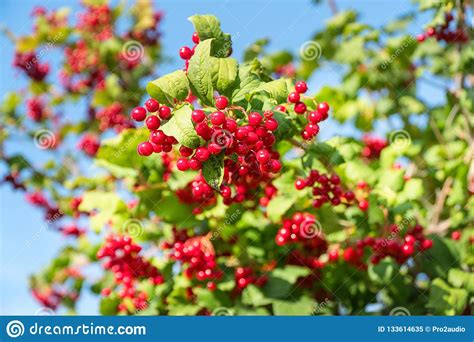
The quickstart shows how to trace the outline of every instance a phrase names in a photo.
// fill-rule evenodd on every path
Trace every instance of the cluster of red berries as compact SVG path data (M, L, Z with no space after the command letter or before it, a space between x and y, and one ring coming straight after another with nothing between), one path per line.
M180 201L189 205L197 205L193 210L193 214L197 214L202 213L203 207L210 206L216 203L216 198L214 190L206 183L202 175L197 175L196 179L189 183L183 188L176 191L176 194Z
M88 156L93 157L96 155L98 150L100 146L100 142L99 139L96 135L92 134L87 134L83 135L78 143L78 148L85 152Z
M33 205L41 208L45 210L45 219L48 221L56 221L61 218L65 214L57 206L51 205L44 195L40 192L35 192L26 194L26 198L27 202Z
M34 121L38 122L44 119L48 116L48 112L45 108L44 104L40 97L34 97L32 98L27 100L26 102L27 112L27 116Z
M148 156L153 153L170 152L173 144L177 144L177 140L171 136L167 136L163 131L159 129L163 120L169 120L172 114L169 106L161 105L154 99L150 98L145 103L145 107L140 106L133 109L131 113L131 118L136 121L139 122L145 121L145 125L151 131L149 141L140 143L137 149L139 154L143 156ZM187 149L183 145L182 149ZM148 112L151 115L147 115Z
M156 267L139 255L141 247L133 242L131 238L127 236L108 235L106 238L104 246L97 252L97 259L107 259L103 266L105 269L110 270L114 273L116 283L124 286L118 295L123 299L128 298L132 300L134 306L132 309L123 302L119 305L119 311L126 312L131 312L144 309L147 305L147 298L145 293L137 291L135 287L137 281L145 279L149 279L154 285L162 284L165 280ZM106 288L102 290L102 294L108 296L111 292L111 288Z
M113 33L113 15L111 9L108 5L85 5L86 9L85 13L80 13L78 22L77 27L81 30L86 32L92 35L96 39L100 41L106 40L112 37Z
M78 293L75 291L66 291L65 289L59 288L48 287L40 289L32 289L32 294L35 299L44 307L49 309L56 310L63 300L63 299L67 298L75 302L78 298Z
M13 65L18 68L24 71L28 77L35 81L41 82L46 76L49 72L49 65L46 63L40 63L38 58L35 52L23 53L16 52L14 60Z
M317 270L321 269L325 266L325 262L320 260L320 255L324 253L327 249L327 243L324 239L316 238L312 240L312 246L305 245L303 250L293 250L288 256L287 260L287 264L294 265L303 266L308 268L312 270Z
M187 278L191 279L195 278L199 281L207 281L207 286L209 290L216 290L215 283L212 281L222 278L223 272L218 267L216 261L214 248L207 236L197 236L181 241L174 242L171 258L182 263L184 267L184 273Z
M370 159L378 159L380 156L381 152L384 148L388 146L388 141L383 138L370 135L364 135L362 139L364 146L361 153L363 157Z
M277 194L278 190L276 187L271 184L269 184L265 186L264 191L264 196L261 197L259 201L259 203L262 207L266 207L269 203L272 198Z
M153 15L152 21L148 27L141 30L136 30L134 29L128 32L124 36L124 40L136 40L145 45L153 45L157 44L157 42L161 35L158 24L160 23L163 17L163 13L160 11L156 11Z
M318 124L328 118L329 106L326 102L322 102L318 104L318 105L316 110L309 113L307 117L308 123L305 127L301 134L302 138L305 140L311 140L318 134L320 129ZM288 96L288 102L294 104L294 108L295 113L302 115L307 112L307 107L305 103L301 101L301 97L308 89L307 85L304 81L300 81L295 83L295 91L291 92ZM278 109L284 112L286 111L285 107L279 105Z
M353 246L346 248L343 255L345 261L359 267L365 268L366 266L363 260L364 254L364 248L368 248L371 250L370 263L377 264L384 258L388 256L393 258L400 264L405 263L408 259L414 255L417 250L421 252L430 249L433 245L433 241L425 237L423 233L423 227L417 224L411 229L409 229L403 239L397 237L401 230L396 224L389 226L390 234L387 238L379 238L367 237L359 241Z
M285 219L284 218L282 226L279 230L275 238L277 245L281 246L289 243L301 241L306 241L318 237L322 234L321 228L317 222L315 217L308 213L304 213L296 212L291 218Z
M235 277L236 288L240 291L246 288L248 285L253 284L259 287L264 286L268 280L268 276L257 276L252 268L248 267L237 267L234 273Z
M331 175L318 172L317 170L311 170L307 178L298 178L295 182L295 188L298 190L302 190L307 187L311 187L314 199L312 204L314 208L320 208L325 203L331 202L330 203L335 206L341 204L343 200L349 205L355 198L353 191L347 191L345 192L342 190L340 177L336 174Z
M439 41L443 40L447 43L465 43L469 42L469 35L465 30L460 27L456 27L456 25L450 25L454 18L452 13L445 13L445 23L436 27L428 27L424 33L418 34L416 38L418 42L422 42L426 39L430 37L435 37Z
M188 71L189 61L193 55L196 47L199 43L200 39L197 32L194 32L192 36L192 41L195 45L191 48L187 46L184 46L180 48L179 52L179 56L184 60L185 60L185 71Z
M84 234L85 234L86 230L82 228L80 228L77 224L73 223L72 224L66 225L64 226L59 228L59 229L64 236L69 236L78 237Z
M4 176L3 181L11 184L15 190L19 189L20 190L26 190L26 188L22 181L19 180L20 176L19 172L12 171L12 172Z
M123 107L118 103L114 103L104 108L103 108L96 113L96 117L99 121L99 128L102 132L110 128L114 129L116 132L120 132L125 129L134 127L133 123L127 116L123 114Z

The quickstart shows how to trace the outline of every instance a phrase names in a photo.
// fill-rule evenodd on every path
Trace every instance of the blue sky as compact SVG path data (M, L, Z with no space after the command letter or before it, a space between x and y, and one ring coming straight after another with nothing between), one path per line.
M240 59L244 48L259 38L267 37L271 39L270 50L289 49L295 51L318 29L322 28L324 21L330 17L330 10L326 4L315 6L308 0L294 0L290 1L276 0L232 0L167 0L156 3L156 7L164 10L165 18L162 26L164 54L172 59L167 65L160 66L159 73L163 74L181 67L183 62L177 57L177 50L184 45L189 45L193 27L186 18L196 13L205 14L209 13L217 15L221 21L223 30L237 37L233 39L234 56ZM33 315L39 307L29 294L28 285L28 275L44 267L66 241L57 233L45 229L42 213L25 202L23 193L12 191L9 186L1 186L0 202L0 314L18 314ZM17 35L25 34L31 31L31 19L29 15L34 5L41 5L49 9L70 5L75 13L79 7L76 1L58 1L2 0L0 7L0 24L5 25ZM363 20L370 24L378 26L414 8L410 1L381 1L373 0L347 1L335 0L340 9L354 8L361 13ZM7 92L24 86L24 79L12 68L11 63L14 53L13 46L5 36L0 36L0 44L2 60L0 67L1 82L0 87L2 96ZM319 70L310 82L310 92L316 92L322 85L337 84L340 77L334 70ZM45 158L28 142L8 145L9 151L22 150L36 162L40 163ZM86 294L79 306L79 314L97 314L96 299ZM324 139L342 130L330 124L321 132ZM410 29L414 33L419 33L424 23L420 20ZM426 88L425 95L430 96L434 90ZM52 52L48 57L54 62L56 57ZM351 134L351 129L342 129L345 134Z

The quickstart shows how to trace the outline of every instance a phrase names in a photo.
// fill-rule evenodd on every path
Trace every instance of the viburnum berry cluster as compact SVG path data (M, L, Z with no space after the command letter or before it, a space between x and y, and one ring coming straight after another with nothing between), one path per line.
M96 136L92 134L86 134L81 137L81 138L78 144L79 149L83 150L85 154L86 154L91 157L94 157L97 153L98 150L100 146L100 142L97 136Z
M43 81L48 74L50 68L48 63L40 63L37 56L35 52L22 53L16 52L14 61L13 65L18 68L25 72L26 75L33 80L39 82Z
M362 139L364 146L362 150L362 156L368 159L378 159L380 156L381 152L384 148L388 146L388 143L386 139L379 137L371 135L364 135Z
M224 275L217 265L214 248L208 236L199 236L188 238L185 235L185 240L181 239L173 243L171 247L172 249L171 257L172 259L180 262L183 268L183 272L188 279L196 279L202 282L207 282L207 288L212 291L216 289L214 281L219 279Z
M456 43L465 44L469 42L469 36L467 32L461 27L457 26L454 20L454 16L452 12L446 13L444 18L445 20L444 24L441 24L435 27L428 27L424 33L417 35L418 42L423 42L428 38L433 37L440 41L444 41L447 43Z
M156 285L164 282L164 278L156 267L139 254L142 247L134 243L130 236L110 235L106 237L105 243L101 249L97 252L97 259L107 259L102 267L113 272L115 279L117 285L122 285L119 295L122 300L118 308L119 311L129 313L145 309L148 305L146 292L137 291L136 286L138 281L146 279ZM101 293L105 296L110 295L112 289L108 288L104 288Z
M254 270L250 267L237 267L234 272L236 287L236 291L241 291L251 284L258 286L256 287L261 287L265 285L268 280L268 276L264 275L257 276Z
M336 173L330 174L321 173L316 170L311 170L307 178L300 178L295 181L295 188L298 190L302 190L308 187L312 188L312 194L314 199L312 204L314 208L320 208L325 203L330 203L335 206L344 203L350 205L355 198L353 191L344 191L341 186L341 179Z
M34 192L26 194L26 200L31 204L37 207L42 208L45 212L45 220L54 222L61 218L65 214L60 208L55 205L51 204L50 203L43 193L39 191Z
M296 212L291 218L283 220L283 226L279 229L275 238L277 245L281 246L289 243L301 241L306 242L310 240L320 234L321 232L316 221L316 219L313 214Z

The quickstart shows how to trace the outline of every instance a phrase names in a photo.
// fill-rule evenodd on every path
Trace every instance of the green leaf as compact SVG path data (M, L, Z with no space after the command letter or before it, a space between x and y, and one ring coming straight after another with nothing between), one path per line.
M423 253L420 257L420 262L424 271L432 278L439 277L446 278L450 269L460 267L461 252L454 241L434 235L430 237L433 241L433 247Z
M212 40L206 40L197 45L194 54L189 61L188 73L188 77L193 94L199 98L205 105L212 105L213 101L213 81L212 77L213 71L213 62L216 62L210 57L210 52Z
M149 95L160 103L170 105L174 105L175 100L180 101L185 100L189 93L189 83L185 73L181 70L177 70L153 81L151 81L147 84L146 89Z
M240 65L239 70L238 76L239 80L239 87L233 91L232 98L232 102L239 102L243 100L250 94L254 92L260 85L261 81L256 71L257 63L255 62L251 62Z
M212 46L212 56L219 57L228 57L232 44L231 40L230 35L223 33L221 29L219 20L215 16L211 15L197 15L197 14L187 18L192 22L199 37L201 42L198 46L204 41L209 39L213 39Z
M209 159L203 163L202 168L202 174L207 184L216 190L219 190L223 180L224 174L224 153L220 153L219 155L211 155Z
M311 315L315 311L316 307L316 302L312 299L308 297L302 297L295 301L286 301L278 300L274 301L273 306L273 310L275 315L293 316L302 316Z
M100 306L99 310L101 315L109 316L117 314L117 310L118 306L120 303L120 299L117 295L113 294L111 296L105 297L100 300Z
M472 295L474 292L474 274L462 270L460 269L454 268L449 270L448 277L448 282L453 286L457 288L463 288L470 292Z
M289 91L288 84L289 80L282 78L277 80L261 83L259 87L253 92L257 93L260 92L264 92L268 94L274 100L279 103L286 101Z
M214 87L220 94L229 96L232 92L234 86L236 82L238 74L238 65L237 61L233 58L212 58L212 82Z
M242 303L251 306L264 306L269 304L273 301L269 298L265 297L264 293L257 287L255 285L251 284L251 285L247 286L243 292L242 293Z
M429 297L429 300L427 306L432 309L435 315L457 315L461 314L464 310L467 304L468 296L468 292L463 289L458 289L452 288L444 281L440 278L437 278L432 281Z
M161 126L161 130L167 135L175 137L180 144L193 149L199 147L200 143L200 139L195 130L191 119L192 109L189 105L185 105L174 111L172 116L170 120Z
M272 271L272 276L280 278L285 280L292 284L295 284L298 278L303 277L310 274L311 272L308 268L300 266L288 265L283 268L277 268Z
M368 271L369 278L373 281L377 283L382 285L389 284L393 277L396 271L395 263L391 260L384 259L380 263L376 265L372 264L369 264Z

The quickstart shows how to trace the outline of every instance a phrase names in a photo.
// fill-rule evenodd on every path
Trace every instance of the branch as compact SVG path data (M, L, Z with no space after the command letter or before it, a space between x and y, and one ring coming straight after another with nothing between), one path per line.
M445 231L449 228L450 223L450 219L444 221L440 223L440 217L444 207L445 202L451 188L453 181L453 177L448 177L445 181L442 188L439 193L437 197L436 202L434 206L433 213L428 229L428 233L435 233L439 234Z

